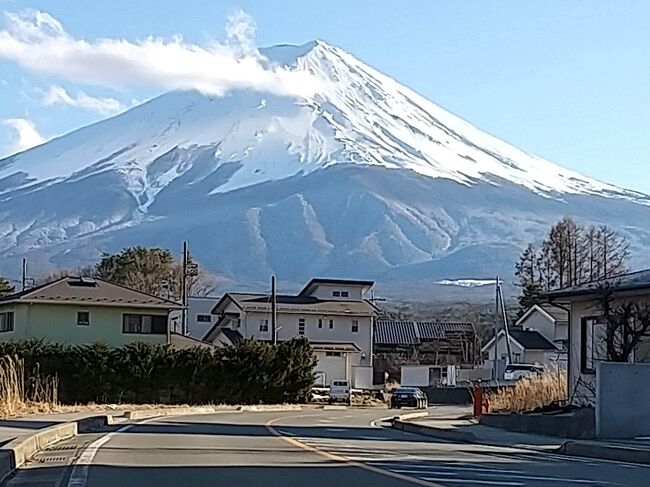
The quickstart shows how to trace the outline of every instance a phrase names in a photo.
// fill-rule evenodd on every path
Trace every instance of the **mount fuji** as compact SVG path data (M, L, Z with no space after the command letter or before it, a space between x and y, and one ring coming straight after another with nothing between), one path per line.
M650 256L640 250L650 245L650 197L583 176L522 151L483 132L336 47L317 41L300 46L282 45L260 50L263 64L307 73L319 80L319 89L311 95L283 96L247 89L232 90L219 98L195 91L169 92L118 115L80 129L0 161L0 272L14 275L19 258L28 257L31 268L72 267L95 260L101 253L139 244L177 249L187 239L195 256L206 268L247 288L275 273L286 283L300 283L313 276L376 278L393 289L426 293L435 280L511 275L515 257L526 243L542 238L551 223L567 214L585 223L606 224L628 236L636 265L650 265Z

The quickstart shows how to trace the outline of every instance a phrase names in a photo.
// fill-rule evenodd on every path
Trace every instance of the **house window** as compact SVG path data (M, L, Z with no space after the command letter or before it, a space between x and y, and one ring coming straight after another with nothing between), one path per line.
M6 332L14 330L14 311L0 313L0 332Z
M341 294L340 291L333 291L333 297L340 297Z
M341 352L333 351L326 351L325 354L326 357L339 357L342 355Z
M358 320L352 320L351 331L353 333L358 333L359 331L359 324Z
M329 329L333 329L334 327L334 321L333 319L329 319Z
M513 356L513 363L518 364L516 363L521 363L521 354L519 353L514 353Z
M586 374L595 374L596 363L607 358L605 339L606 324L599 322L599 318L595 317L583 317L581 320L581 331L580 354L581 373Z
M260 322L259 331L262 332L268 332L269 330L269 323L268 319L261 319Z
M318 320L318 328L321 329L323 328L323 321L320 317Z
M208 314L199 314L197 315L197 319L196 321L200 323L210 323L211 321L212 316Z
M123 314L123 333L130 334L146 334L163 335L167 333L167 316L161 315L128 314L127 314Z
M298 320L298 334L300 335L304 335L305 333L305 319L302 318Z
M347 291L341 291L340 296L343 297L347 297L345 298L349 297L349 292Z
M77 325L80 326L89 326L90 324L90 313L87 311L81 311L77 312Z

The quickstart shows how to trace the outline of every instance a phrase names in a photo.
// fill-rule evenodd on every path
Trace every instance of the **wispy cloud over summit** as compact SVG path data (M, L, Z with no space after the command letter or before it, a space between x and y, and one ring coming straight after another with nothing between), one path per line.
M239 10L230 17L226 27L226 42L201 45L185 42L181 35L170 38L149 37L136 41L106 38L94 40L80 39L69 34L58 20L45 12L31 10L18 13L6 13L6 26L0 33L0 58L10 60L31 71L78 83L114 87L144 86L165 89L195 89L210 95L222 95L233 89L241 88L292 96L307 96L319 90L319 81L308 73L262 63L262 57L254 43L255 25L251 17Z

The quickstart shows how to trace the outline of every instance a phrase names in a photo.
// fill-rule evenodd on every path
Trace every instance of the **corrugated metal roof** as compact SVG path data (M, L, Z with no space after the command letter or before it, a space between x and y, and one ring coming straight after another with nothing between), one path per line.
M449 338L448 334L452 333L470 333L475 334L475 329L472 323L454 322L423 322L379 320L375 322L374 335L374 343L382 345L418 345L424 341L441 340Z
M446 335L439 323L433 322L417 322L416 324L419 337L422 341L431 340L438 340L446 338Z
M421 342L417 334L414 322L406 321L386 321L380 320L375 322L374 327L374 340L375 344L394 345L419 345Z

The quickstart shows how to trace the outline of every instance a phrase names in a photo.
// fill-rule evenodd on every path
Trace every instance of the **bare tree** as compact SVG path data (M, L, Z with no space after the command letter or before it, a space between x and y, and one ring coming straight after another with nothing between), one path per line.
M566 217L552 226L543 242L537 247L531 244L524 249L515 267L521 290L520 301L520 315L529 307L537 302L541 293L555 289L578 285L588 282L610 278L623 274L626 270L626 261L629 255L629 246L625 238L606 226L586 228Z
M600 291L601 299L601 305L605 327L603 339L608 360L614 362L628 362L639 344L650 330L650 305L632 301L625 301L617 303L613 295L614 285L610 284L602 287Z

